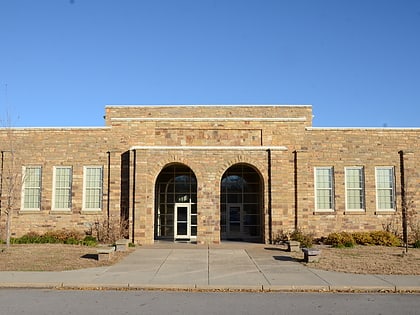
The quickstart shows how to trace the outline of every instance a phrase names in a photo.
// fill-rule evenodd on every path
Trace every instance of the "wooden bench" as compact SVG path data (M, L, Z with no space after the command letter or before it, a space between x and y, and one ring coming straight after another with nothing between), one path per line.
M97 256L98 261L105 261L109 260L115 251L115 247L103 247L105 248L101 248L97 249Z
M318 262L320 258L321 250L308 248L303 248L302 250L304 254L304 261L308 263L311 262Z
M126 251L128 248L130 242L129 239L120 239L115 242L116 247L116 251Z

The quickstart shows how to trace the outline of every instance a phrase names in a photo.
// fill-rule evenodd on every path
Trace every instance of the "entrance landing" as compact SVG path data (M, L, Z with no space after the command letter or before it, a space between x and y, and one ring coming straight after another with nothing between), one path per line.
M197 288L203 287L207 289L213 286L218 288L232 285L252 287L258 290L264 286L283 285L287 283L301 284L318 286L327 284L307 268L294 259L290 257L286 251L276 246L252 243L232 242L225 242L215 245L200 245L184 243L161 242L151 245L141 246L119 263L109 268L107 274L118 274L119 282L124 273L127 277L127 282L141 285L162 286L160 285L178 286L182 285Z

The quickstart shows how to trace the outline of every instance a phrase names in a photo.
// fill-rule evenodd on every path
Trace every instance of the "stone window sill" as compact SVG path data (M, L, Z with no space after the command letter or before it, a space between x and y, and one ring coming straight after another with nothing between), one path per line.
M343 213L346 215L365 215L366 213L366 211L364 210L347 210Z
M312 213L315 215L334 215L337 213L333 210L316 210Z
M72 212L69 208L69 210L51 210L50 214L55 215L67 215L72 214Z
M82 210L80 213L80 214L85 215L101 215L104 213L100 210Z

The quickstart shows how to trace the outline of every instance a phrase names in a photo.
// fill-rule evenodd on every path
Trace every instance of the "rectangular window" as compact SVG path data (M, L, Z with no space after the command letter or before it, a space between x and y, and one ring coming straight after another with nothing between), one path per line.
M54 180L53 185L53 210L71 210L71 199L72 177L72 167L59 167L54 167L54 172L53 176Z
M316 211L334 211L334 195L333 172L333 167L316 167L314 172L315 176L315 195Z
M365 210L364 180L364 176L363 167L346 167L345 170L345 175L346 197L346 210Z
M42 170L41 166L28 166L23 168L23 172L22 207L23 210L40 210L41 206L41 184Z
M379 211L384 210L388 210L395 211L395 190L394 171L394 167L376 167L376 194L377 210Z
M100 166L85 166L84 169L84 183L83 206L83 210L95 210L99 211L102 210L102 202L103 172L103 168Z

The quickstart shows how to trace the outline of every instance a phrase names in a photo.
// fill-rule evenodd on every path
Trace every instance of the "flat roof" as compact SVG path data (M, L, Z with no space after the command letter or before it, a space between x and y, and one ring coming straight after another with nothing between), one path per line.
M139 105L133 104L109 104L104 107L313 107L309 104L295 104L297 105L289 104L177 104L179 105L173 104L154 104L156 105L148 104L143 104Z

